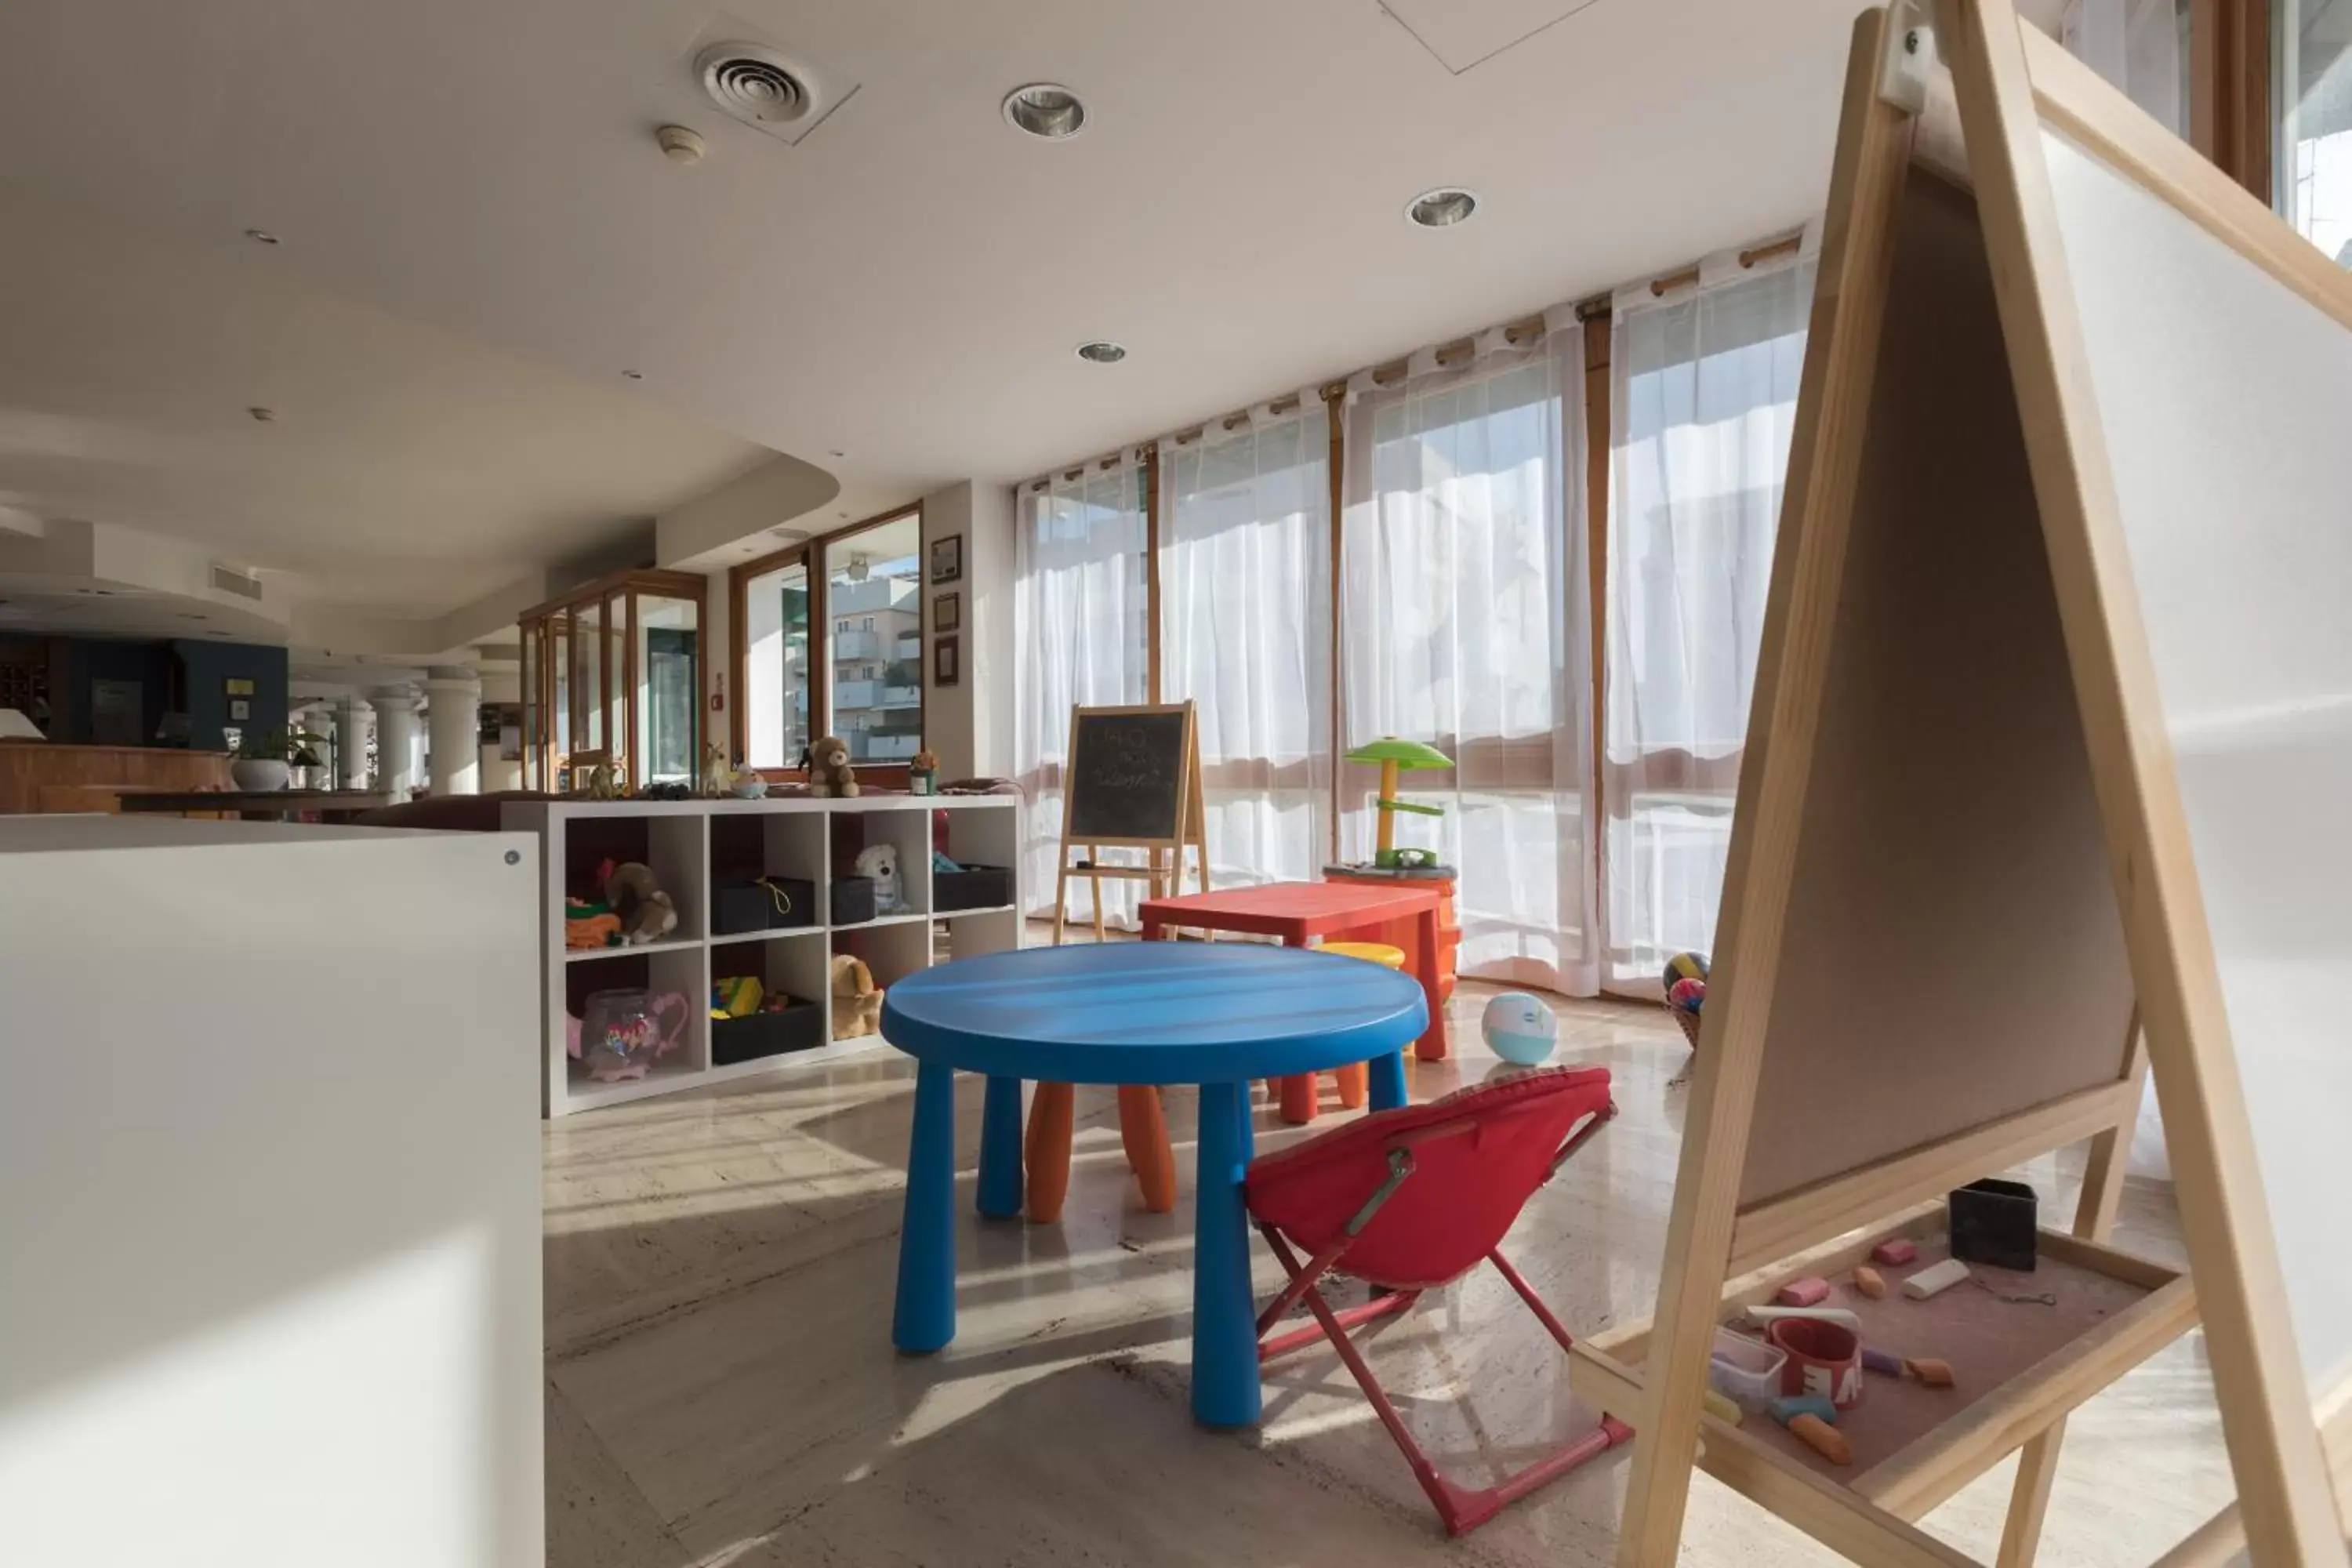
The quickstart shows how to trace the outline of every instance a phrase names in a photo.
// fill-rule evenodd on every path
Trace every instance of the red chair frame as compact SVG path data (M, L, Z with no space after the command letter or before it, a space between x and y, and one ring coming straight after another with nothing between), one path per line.
M1449 1536L1463 1534L1493 1518L1505 1506L1631 1438L1633 1431L1612 1416L1604 1415L1597 1427L1489 1487L1475 1489L1457 1485L1441 1474L1414 1439L1348 1331L1356 1327L1405 1311L1414 1305L1427 1286L1389 1289L1366 1305L1335 1310L1318 1287L1325 1275L1339 1267L1382 1209L1417 1170L1413 1151L1443 1140L1475 1134L1482 1123L1530 1111L1528 1105L1507 1105L1432 1121L1428 1116L1450 1102L1387 1113L1327 1136L1343 1138L1387 1118L1412 1122L1380 1141L1390 1171L1339 1234L1302 1260L1275 1224L1260 1216L1256 1226L1288 1276L1288 1282L1256 1319L1261 1364L1321 1341L1329 1342L1364 1393L1434 1506ZM1572 1345L1570 1333L1496 1245L1483 1253L1564 1351ZM1617 1113L1613 1101L1579 1121L1535 1184L1538 1187ZM1269 1338L1269 1331L1295 1306L1304 1301L1316 1323ZM1318 1138L1285 1152L1290 1154L1327 1141ZM1474 1089L1452 1100L1488 1092Z

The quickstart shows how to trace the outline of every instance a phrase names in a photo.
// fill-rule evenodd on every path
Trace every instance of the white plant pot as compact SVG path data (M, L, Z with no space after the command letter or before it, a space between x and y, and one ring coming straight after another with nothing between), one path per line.
M231 767L232 780L240 791L254 792L282 791L289 785L289 765L284 759L234 759Z

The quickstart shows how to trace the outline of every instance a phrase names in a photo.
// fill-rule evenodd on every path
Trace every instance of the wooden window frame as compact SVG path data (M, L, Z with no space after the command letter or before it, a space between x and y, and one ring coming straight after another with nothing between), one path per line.
M524 736L524 777L527 787L551 791L560 761L553 747L556 672L551 627L562 625L567 678L579 659L580 610L585 606L596 609L598 643L591 667L600 685L599 747L574 746L561 762L625 757L630 786L641 786L643 761L636 743L638 716L637 600L646 595L689 602L695 606L698 667L708 668L708 579L699 573L634 569L605 574L520 614L517 629L525 643L539 639L530 703L542 732ZM585 740L586 682L570 679L564 716L573 742ZM708 708L699 690L694 707L693 772L698 779L708 736ZM617 632L623 638L620 658L614 658L613 638Z
M918 536L918 624L925 652L918 683L919 746L928 742L930 624L928 551L922 533L925 509L919 500L887 510L730 567L728 589L730 699L728 724L730 758L745 757L748 747L748 588L751 581L797 563L804 564L809 584L809 726L812 738L831 734L829 589L824 557L829 546L859 533L908 518L915 520ZM908 769L904 762L854 763L858 779L881 786L904 785ZM747 769L772 782L805 782L805 770L794 765Z

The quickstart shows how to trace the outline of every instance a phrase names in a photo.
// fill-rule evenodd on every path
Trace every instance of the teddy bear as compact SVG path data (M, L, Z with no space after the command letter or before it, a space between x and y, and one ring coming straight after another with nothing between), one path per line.
M826 736L819 739L810 747L809 791L812 795L853 798L859 795L859 786L850 762L848 746L837 737Z
M869 878L873 881L876 914L882 915L908 912L908 906L902 893L897 847L887 843L868 846L858 852L854 860L855 875Z
M830 967L832 999L831 1037L837 1041L879 1033L878 1020L884 992L875 984L868 966L856 955L842 953L833 956Z

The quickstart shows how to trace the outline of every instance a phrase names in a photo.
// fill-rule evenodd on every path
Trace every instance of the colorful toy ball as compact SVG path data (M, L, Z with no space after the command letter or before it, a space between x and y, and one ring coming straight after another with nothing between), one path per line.
M1502 1059L1517 1066L1535 1066L1551 1055L1556 1044L1557 1021L1550 1008L1538 997L1526 993L1511 992L1496 995L1486 1005L1482 1016L1482 1035L1488 1047Z
M1706 993L1706 981L1696 978L1684 978L1674 981L1668 989L1666 998L1668 1005L1676 1010L1696 1013L1702 1011Z
M1704 983L1709 976L1708 960L1702 954L1685 952L1676 954L1667 962L1662 978L1662 988L1670 993L1679 980L1691 979Z

